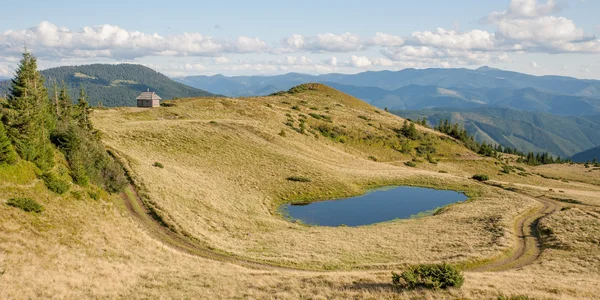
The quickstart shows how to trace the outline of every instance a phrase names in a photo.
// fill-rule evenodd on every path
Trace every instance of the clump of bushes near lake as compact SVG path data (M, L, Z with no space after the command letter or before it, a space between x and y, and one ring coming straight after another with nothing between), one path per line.
M415 289L415 288L438 289L444 289L452 287L460 288L464 282L464 278L461 271L454 266L447 264L422 264L409 267L407 270L399 274L392 272L392 281L393 285L402 288Z
M286 178L288 181L299 182L311 182L312 180L310 178L302 176L291 176Z
M472 179L474 179L478 181L482 181L481 182L489 180L489 176L484 174L476 174L472 176Z
M7 205L22 209L26 212L30 212L41 213L43 210L43 206L35 201L35 200L28 198L11 198L13 199L9 199L6 203Z

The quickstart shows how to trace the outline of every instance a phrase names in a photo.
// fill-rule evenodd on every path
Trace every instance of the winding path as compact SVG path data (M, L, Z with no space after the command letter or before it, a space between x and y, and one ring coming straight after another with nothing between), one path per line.
M332 271L308 270L289 267L277 266L267 262L253 261L215 251L200 242L168 228L155 219L138 194L134 186L129 184L126 192L122 192L122 197L130 214L151 237L172 248L185 253L209 259L236 264L253 269L288 271L327 272ZM543 205L537 209L520 216L515 221L515 232L518 236L518 242L503 255L467 270L473 272L495 272L518 268L533 263L542 253L537 226L540 219L558 210L561 206L554 201L543 197L532 197Z
M554 201L543 197L533 197L544 205L533 212L529 212L524 215L519 217L515 222L515 232L518 236L517 244L511 249L503 255L490 261L470 269L468 271L479 272L501 271L523 267L534 262L541 255L542 249L539 233L537 227L540 220L544 217L560 209L561 206Z

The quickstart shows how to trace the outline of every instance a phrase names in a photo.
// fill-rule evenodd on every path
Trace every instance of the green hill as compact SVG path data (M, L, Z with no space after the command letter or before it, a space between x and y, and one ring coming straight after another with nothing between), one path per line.
M48 69L40 72L46 79L46 83L49 87L54 79L59 82L64 81L71 91L72 99L76 99L80 85L84 86L90 98L91 105L96 105L101 102L103 106L136 106L135 98L143 91L149 89L156 92L163 100L186 97L215 96L208 92L179 83L156 71L144 66L131 64L112 65L108 64L93 64L80 66L67 66ZM10 81L0 82L0 96L6 93Z
M598 146L578 153L572 156L571 159L576 162L581 162L592 161L595 159L600 159L600 146Z
M478 107L480 108L460 109L445 108L411 111L391 111L404 118L415 119L426 117L431 124L436 124L441 120L446 119L464 125L470 134L475 135L478 140L495 143L499 143L504 146L515 147L523 151L547 152L564 157L568 157L580 151L600 145L600 117L596 116L576 117L572 116L568 117L538 112L521 111L505 108Z

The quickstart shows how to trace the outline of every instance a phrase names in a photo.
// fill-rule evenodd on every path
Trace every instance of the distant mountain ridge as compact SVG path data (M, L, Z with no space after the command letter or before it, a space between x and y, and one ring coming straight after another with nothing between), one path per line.
M363 87L373 87L388 90L394 90L411 85L421 85L463 89L498 88L515 89L532 88L542 91L583 97L600 98L600 81L560 76L537 76L485 67L474 70L468 69L441 69L437 68L423 69L405 69L398 71L369 71L356 74L336 74L310 75L295 73L271 76L237 76L227 77L222 75L206 76L193 76L174 78L178 81L199 88L208 90L212 92L229 96L242 96L259 95L259 91L270 92L288 89L296 85L309 82L332 83Z
M426 117L430 124L436 124L444 119L448 119L452 122L461 124L478 140L490 143L498 143L504 146L514 147L523 151L548 152L565 158L583 150L600 145L600 115L578 117L574 116L560 116L538 112L521 111L507 108L480 107L478 108L438 108L425 110L405 111L390 111L400 116L414 120Z
M91 105L97 105L101 103L105 106L136 106L135 99L140 93L149 89L156 92L164 100L175 98L207 96L214 96L214 94L176 82L164 75L154 70L144 66L132 64L120 64L116 65L104 64L94 64L78 66L68 66L53 68L41 71L42 75L46 78L46 84L50 87L54 79L60 84L63 80L71 91L71 97L75 100L79 91L79 87L83 85L89 97ZM2 81L0 85L0 95L7 93L10 81Z

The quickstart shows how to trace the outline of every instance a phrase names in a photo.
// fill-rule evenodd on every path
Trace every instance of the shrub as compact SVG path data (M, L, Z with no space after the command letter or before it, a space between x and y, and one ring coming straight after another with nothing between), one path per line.
M529 296L523 295L513 295L509 296L502 295L498 296L498 300L528 300L532 298L527 297Z
M405 165L411 167L415 167L417 166L415 162L411 161L408 161L404 163Z
M410 289L422 287L422 288L433 289L445 289L451 287L455 287L459 288L464 283L464 278L461 272L454 266L447 264L423 264L419 265L413 266L410 267L400 275L392 272L392 280L394 285L399 286L405 286Z
M377 162L378 160L376 157L371 155L372 156L368 156L369 159L373 161Z
M483 182L484 181L490 180L489 179L488 175L482 174L476 174L472 176L472 180L473 179Z
M163 164L159 162L156 162L152 165L155 167L162 168L160 169L164 168Z
M77 200L81 200L83 197L83 193L80 191L71 191L71 195Z
M360 115L357 117L367 121L368 121L372 120L366 116L362 115Z
M28 198L12 198L7 201L7 205L22 209L26 212L32 212L41 213L43 210L43 206L35 201L35 200Z
M439 170L438 173L449 173L447 171L443 170Z
M97 191L88 191L88 195L89 195L91 199L95 200L99 200L100 198L100 193Z
M87 185L88 181L101 186L110 192L118 192L123 190L127 183L124 170L109 154L97 135L80 127L75 124L62 124L56 128L52 136L52 141L65 155L71 169L72 176L76 183L83 186Z
M64 179L59 177L59 176L52 172L46 172L41 176L43 180L48 188L49 189L54 192L61 195L68 191L70 187L69 182L68 182Z
M284 131L282 128L279 134L280 136L285 137L286 135L285 129Z
M288 181L299 182L310 182L313 181L309 178L301 176L291 176L286 178Z

